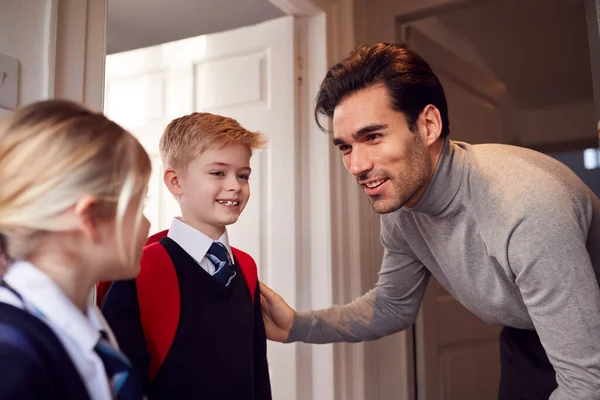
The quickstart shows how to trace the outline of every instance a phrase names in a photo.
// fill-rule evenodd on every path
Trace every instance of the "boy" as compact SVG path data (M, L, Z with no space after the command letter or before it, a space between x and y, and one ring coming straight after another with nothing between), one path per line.
M136 280L115 282L106 293L102 302L102 310L124 352L129 358L142 379L144 391L150 399L271 400L271 393L266 353L266 341L255 265L251 256L229 246L226 226L236 222L249 198L250 159L253 150L263 147L267 140L262 134L248 131L233 119L207 113L194 113L171 121L160 140L160 152L165 170L162 179L181 207L181 218L174 219L169 230L152 236L144 249L141 272Z

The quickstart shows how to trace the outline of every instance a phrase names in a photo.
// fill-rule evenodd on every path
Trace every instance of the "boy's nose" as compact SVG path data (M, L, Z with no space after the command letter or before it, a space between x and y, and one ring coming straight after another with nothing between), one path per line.
M228 191L239 191L241 188L241 186L237 178L238 177L233 177L229 179L228 179L227 183L227 187L226 187Z

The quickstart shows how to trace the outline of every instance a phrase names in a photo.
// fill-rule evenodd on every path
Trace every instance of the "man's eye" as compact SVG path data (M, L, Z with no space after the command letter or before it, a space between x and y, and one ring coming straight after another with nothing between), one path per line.
M340 151L344 152L350 150L351 148L351 146L347 145L339 145L338 147Z
M366 136L367 141L373 141L379 138L380 136L380 134L374 133Z

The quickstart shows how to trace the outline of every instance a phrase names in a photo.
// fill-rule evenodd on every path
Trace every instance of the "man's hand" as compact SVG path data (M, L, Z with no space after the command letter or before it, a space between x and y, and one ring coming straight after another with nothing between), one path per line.
M269 340L280 342L285 342L288 337L294 321L294 310L275 292L261 282L260 283L262 314L265 325L266 335Z

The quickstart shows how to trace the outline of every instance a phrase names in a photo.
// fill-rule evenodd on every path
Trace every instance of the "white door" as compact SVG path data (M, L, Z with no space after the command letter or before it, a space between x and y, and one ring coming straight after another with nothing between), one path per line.
M294 307L296 297L297 209L296 97L294 17L284 17L250 27L197 37L108 56L106 62L106 114L133 132L152 156L154 168L146 212L152 224L152 232L168 228L173 217L179 213L177 204L164 186L158 150L159 138L169 120L196 111L206 111L235 118L248 129L261 131L270 137L269 149L255 153L252 160L251 197L239 221L228 229L231 244L251 254L259 266L259 278L274 288ZM269 360L274 399L296 399L296 346L268 342Z
M498 341L499 327L487 324L459 304L433 277L426 291L415 329L417 357L416 371L418 396L419 400L484 400L497 398L500 369ZM454 54L414 28L408 28L406 35L407 45L423 57L430 65L444 86L449 106L450 137L455 140L475 143L504 142L502 123L503 111L504 85Z

